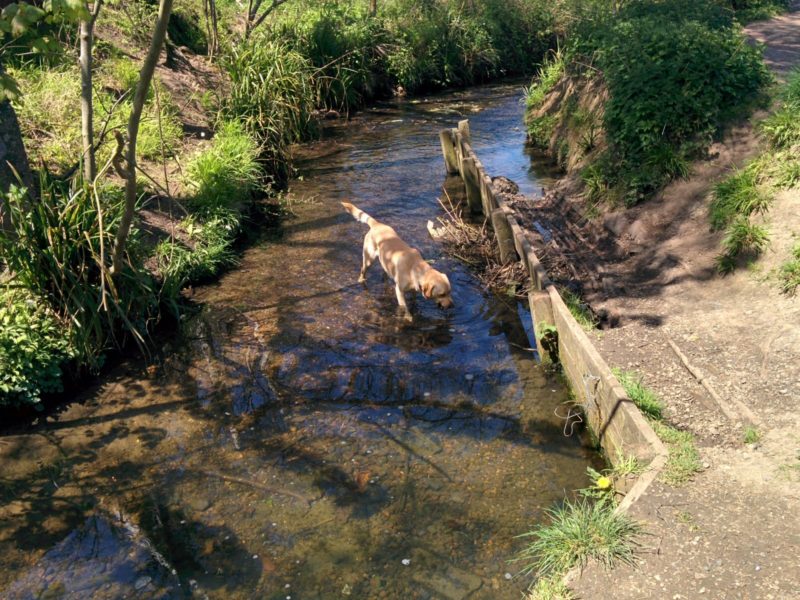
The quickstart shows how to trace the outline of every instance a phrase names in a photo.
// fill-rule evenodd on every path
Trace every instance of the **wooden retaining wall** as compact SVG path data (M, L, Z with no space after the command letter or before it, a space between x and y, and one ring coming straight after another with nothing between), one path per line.
M530 274L532 285L529 300L540 356L547 356L541 344L540 332L554 327L557 332L558 356L576 399L609 460L635 456L641 464L650 466L629 489L621 507L625 508L639 496L653 480L666 461L667 451L637 407L633 404L585 332L573 317L536 255L527 233L520 224L514 212L494 189L491 180L471 146L468 120L458 122L458 128L440 131L440 139L448 175L459 174L465 185L469 212L486 215L492 226L503 264L518 259Z

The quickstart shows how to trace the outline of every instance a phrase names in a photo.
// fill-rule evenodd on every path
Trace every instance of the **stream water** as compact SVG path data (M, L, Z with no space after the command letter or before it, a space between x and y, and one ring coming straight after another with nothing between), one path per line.
M294 214L281 229L245 251L239 266L215 284L194 290L193 299L203 308L166 347L159 365L123 363L61 412L27 429L4 432L0 438L0 589L4 598L334 598L449 599L468 598L517 599L528 581L513 576L521 566L508 562L525 542L514 538L543 520L544 511L570 491L586 485L585 468L596 459L577 437L565 437L554 410L568 398L563 385L537 365L516 302L487 294L464 265L447 257L426 232L426 221L441 214L436 199L445 178L437 131L469 117L474 145L489 172L514 179L528 193L540 187L523 144L521 93L517 86L491 86L419 100L384 104L361 114L351 124L330 126L320 142L302 148L290 197ZM365 286L357 283L364 226L342 211L339 201L348 200L392 226L453 282L455 307L445 311L419 297L410 324L398 312L392 287L375 264Z

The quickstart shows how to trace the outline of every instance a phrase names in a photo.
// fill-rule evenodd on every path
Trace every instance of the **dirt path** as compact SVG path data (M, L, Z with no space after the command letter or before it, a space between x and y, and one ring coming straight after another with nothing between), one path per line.
M800 599L800 419L797 409L800 398L800 299L780 294L773 273L800 232L800 189L780 194L766 220L772 232L771 249L750 267L725 278L715 275L714 262L721 236L708 233L708 188L734 165L741 165L758 152L758 142L749 125L733 131L712 152L713 159L696 166L691 179L671 185L654 201L605 219L605 235L615 237L616 258L602 264L603 298L597 305L618 320L620 326L597 334L596 344L610 365L638 371L666 403L666 420L695 434L704 468L689 485L677 488L656 482L632 509L631 516L645 523L647 532L638 568L619 568L608 574L597 565L590 566L573 588L584 599ZM780 76L800 62L800 11L746 28L752 38L766 43L765 59ZM712 395L679 359L676 349L704 373ZM756 444L744 444L744 428L753 425L762 437Z

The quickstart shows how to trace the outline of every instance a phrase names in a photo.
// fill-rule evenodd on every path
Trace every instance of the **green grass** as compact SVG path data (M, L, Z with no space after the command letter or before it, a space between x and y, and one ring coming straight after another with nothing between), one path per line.
M582 328L587 331L593 330L597 325L597 319L586 304L579 295L566 288L559 289L561 296L570 312Z
M221 125L207 148L191 158L186 167L187 179L187 187L193 195L192 201L195 206L204 208L235 207L247 202L261 186L262 170L258 162L260 150L259 144L238 122L228 121Z
M710 210L710 220L713 230L726 229L721 243L722 251L716 258L716 266L719 273L727 274L735 270L740 256L747 254L756 255L762 252L769 242L769 233L765 227L752 222L751 216L768 212L774 199L774 195L771 184L765 181L765 174L769 169L769 161L760 157L715 185Z
M547 511L551 522L519 537L524 538L533 538L532 542L518 554L514 560L523 563L522 574L534 574L538 577L560 576L576 565L583 567L591 560L596 560L609 569L619 563L634 564L635 537L641 533L641 527L626 515L615 511L614 503L608 500L594 501L588 498L583 498L573 502L566 499L561 506Z
M635 456L631 455L625 456L619 451L611 469L608 470L608 474L613 478L624 478L628 476L641 474L644 470L643 466Z
M190 282L200 282L218 274L238 262L238 257L232 246L241 227L240 212L217 207L206 211L202 217L192 216L183 221L182 228L189 234L190 246L173 239L165 240L156 247L156 255L158 270L162 280L162 300L178 313L177 300L180 290Z
M541 577L537 578L534 584L529 590L524 600L574 600L575 597L569 589L564 583L561 576L553 576L549 577Z
M740 215L728 226L722 241L722 253L715 258L716 267L719 273L726 274L731 273L736 267L738 258L743 254L758 255L765 249L769 241L769 232L765 227L752 223L748 216Z
M761 433L755 428L751 426L744 429L743 440L745 444L753 444L757 442L761 439Z
M76 68L46 71L32 70L13 71L23 90L23 97L15 105L30 156L33 162L43 162L56 172L62 171L76 164L82 152L80 101L80 78ZM169 158L177 152L182 135L182 129L174 103L164 86L156 82L159 97L151 93L145 107L141 121L137 145L138 157L150 160L160 160L162 153ZM107 120L109 128L125 129L131 109L132 93L115 108L116 95L125 91L138 80L138 67L128 59L126 70L119 66L126 63L121 59L109 63L107 71L102 71L98 78L99 83L108 82L115 91L110 93L96 86L93 101L95 129L98 133ZM102 165L111 155L115 144L110 136L98 151L98 164Z
M541 105L547 95L555 86L559 82L565 71L565 64L564 55L560 52L556 52L549 56L539 70L536 77L529 87L524 89L525 104L529 111L538 109Z
M789 295L795 295L800 284L800 241L793 248L791 258L781 265L779 275L781 282L781 288L783 292Z
M613 368L613 373L625 390L628 396L641 411L649 418L659 420L663 418L663 405L655 393L643 384L641 375L633 371L625 371L618 368Z
M290 144L309 138L316 130L313 114L316 99L312 65L305 56L290 48L286 43L257 36L234 47L225 58L224 64L231 80L230 95L225 100L222 112L227 120L241 122L247 132L259 140L263 162L269 175L281 180L289 176L288 153Z
M685 484L698 472L702 469L699 454L695 445L693 435L689 432L679 430L661 421L650 420L655 432L663 442L667 445L669 453L666 466L661 473L661 479L668 484L675 486Z
M716 230L723 229L740 216L748 217L754 214L767 212L772 202L773 198L768 188L761 183L763 163L755 160L742 170L735 170L734 173L714 186L709 218L712 226Z
M665 467L661 474L661 478L667 483L674 485L680 485L690 480L693 475L701 469L700 459L691 433L679 430L663 422L663 405L654 392L642 384L641 378L635 373L615 368L613 372L631 399L647 417L655 432L668 448L669 456Z

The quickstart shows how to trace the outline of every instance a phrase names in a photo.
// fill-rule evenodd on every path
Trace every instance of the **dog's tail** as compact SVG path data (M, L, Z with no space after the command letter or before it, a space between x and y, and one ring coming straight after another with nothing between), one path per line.
M371 228L379 222L363 211L352 204L345 202L341 202L346 211L350 213L357 221L367 224Z

